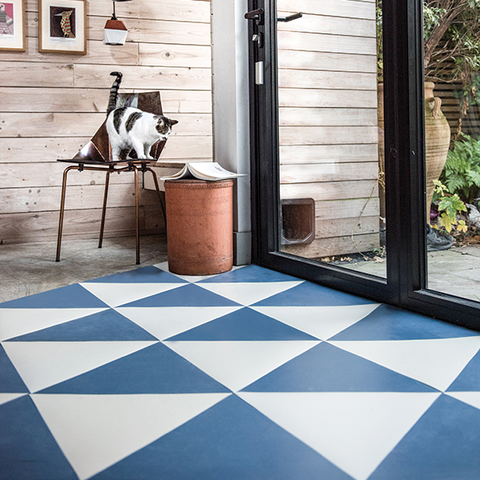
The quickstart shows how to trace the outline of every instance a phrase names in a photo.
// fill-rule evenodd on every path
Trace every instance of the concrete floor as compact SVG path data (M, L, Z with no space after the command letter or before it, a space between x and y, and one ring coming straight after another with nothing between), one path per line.
M55 263L56 242L32 243L28 244L0 245L0 302L6 301L80 282L149 265L160 263L167 260L166 236L151 235L141 237L141 265L135 265L135 237L106 238L102 249L97 249L97 239L77 240L63 239L61 261ZM428 254L429 281L427 286L431 289L474 300L480 301L480 247L454 248L442 252L432 252ZM371 260L344 265L348 268L379 276L385 277L386 263L376 263Z
M150 235L140 237L140 265L135 264L135 237L104 238L103 248L98 249L98 239L62 239L61 262L55 262L56 250L56 241L49 242L21 244L0 244L0 302L6 301L80 282L162 262L167 260L166 236Z

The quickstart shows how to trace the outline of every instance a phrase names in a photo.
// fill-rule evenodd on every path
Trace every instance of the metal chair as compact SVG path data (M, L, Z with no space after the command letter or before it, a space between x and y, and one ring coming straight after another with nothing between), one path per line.
M133 172L135 188L135 223L136 245L136 264L140 264L139 215L139 196L138 173L151 172L161 207L164 219L166 224L165 204L160 193L157 177L153 169L149 166L159 159L165 145L166 141L160 141L153 145L150 154L155 160L137 160L134 150L122 152L120 161L115 162L111 161L111 152L105 121L92 138L77 154L73 159L58 159L58 161L74 164L65 169L63 175L57 243L56 262L60 262L61 245L65 208L66 191L68 174L71 170L84 171L105 171L105 186L98 248L102 248L110 174L112 173ZM118 94L117 107L124 106L132 106L153 114L163 114L160 96L160 92L145 92L134 94Z

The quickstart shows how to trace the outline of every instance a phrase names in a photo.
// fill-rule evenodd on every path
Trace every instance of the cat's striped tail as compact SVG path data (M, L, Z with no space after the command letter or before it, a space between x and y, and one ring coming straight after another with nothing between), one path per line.
M110 90L109 103L108 102L107 113L107 117L110 113L110 112L116 108L116 105L118 92L123 75L121 72L111 72L110 75L115 76L116 76L116 78Z

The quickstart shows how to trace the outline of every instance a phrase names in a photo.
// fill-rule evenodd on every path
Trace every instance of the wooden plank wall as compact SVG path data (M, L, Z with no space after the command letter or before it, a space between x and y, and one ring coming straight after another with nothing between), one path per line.
M281 197L287 199L310 197L316 201L316 239L309 245L284 245L284 251L305 257L314 258L372 250L379 242L379 207L377 181L378 173L378 137L376 99L377 81L376 77L375 2L368 0L278 0L279 15L286 16L300 11L304 12L303 18L287 23L279 23L279 91L280 113Z
M459 131L476 138L480 138L480 107L476 104L470 104L465 115L461 115L463 95L463 91L461 83L448 83L436 82L435 85L434 95L442 99L442 104L441 109L447 119L451 129L452 137L452 142L455 138Z
M26 0L27 46L26 53L0 51L0 243L33 242L56 238L62 176L65 165L57 162L56 158L72 158L91 137L104 120L112 78L109 74L112 70L120 70L124 74L121 92L161 90L164 114L179 120L161 158L169 163L212 159L211 41L209 0L138 0L116 4L117 17L124 21L129 31L127 42L124 46L111 46L103 44L103 28L112 11L112 1L87 0L87 54L83 56L38 52L38 5L36 0ZM104 175L91 172L70 172L64 235L97 237L103 195ZM112 175L105 236L122 236L133 232L133 174ZM164 231L163 220L155 192L143 190L141 200L143 233Z

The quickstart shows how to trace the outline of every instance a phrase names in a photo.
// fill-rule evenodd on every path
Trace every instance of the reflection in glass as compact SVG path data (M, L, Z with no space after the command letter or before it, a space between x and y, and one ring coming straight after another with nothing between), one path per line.
M377 15L375 3L354 0L347 2L307 2L309 11L303 11L303 17L287 23L278 23L280 158L281 230L282 251L305 258L364 271L379 276L386 277L384 192L383 185L383 91L378 82L378 68L381 64L381 58L377 58ZM284 17L291 14L291 2L278 0L278 17Z
M426 175L427 213L428 288L473 300L480 300L480 226L478 209L480 178L480 120L477 96L480 62L480 9L475 2L428 0L424 4L425 71Z

